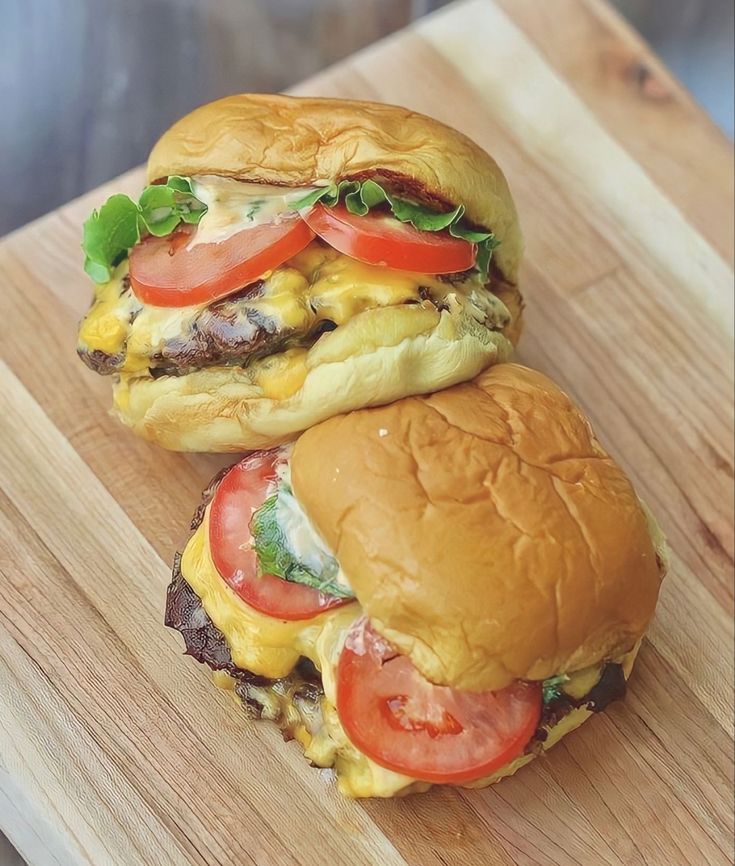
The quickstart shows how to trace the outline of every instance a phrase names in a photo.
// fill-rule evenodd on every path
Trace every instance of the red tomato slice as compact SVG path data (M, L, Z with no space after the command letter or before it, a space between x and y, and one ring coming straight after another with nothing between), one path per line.
M409 223L402 223L386 213L372 212L364 216L352 215L342 204L331 208L318 204L303 217L313 231L333 248L346 255L366 263L427 274L455 273L474 267L476 255L476 246L464 240L453 237L446 232L433 232L419 231Z
M498 692L468 692L431 684L417 671L407 656L399 654L362 618L352 627L339 660L337 678L337 709L341 722L354 745L381 766L421 780L440 783L458 783L487 776L521 754L535 731L540 718L542 700L540 685L518 682Z
M212 501L209 518L209 539L212 558L216 569L228 585L248 604L257 610L275 618L286 620L298 620L309 619L326 610L346 603L351 600L327 595L307 586L287 581L277 576L268 574L258 575L257 555L250 545L250 521L253 513L275 489L277 467L282 458L276 450L253 453L231 468L219 484Z
M188 226L181 227L168 236L160 238L150 236L134 247L129 257L131 285L135 294L143 303L165 307L176 307L209 302L239 290L298 253L312 241L314 234L298 215L284 217L279 221L246 229L219 243L202 244L186 248L196 228Z

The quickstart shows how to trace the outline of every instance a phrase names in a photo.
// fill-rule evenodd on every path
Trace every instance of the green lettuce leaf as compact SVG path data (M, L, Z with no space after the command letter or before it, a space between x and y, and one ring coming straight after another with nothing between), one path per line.
M560 674L553 677L548 678L544 680L542 685L543 701L545 705L562 697L562 691L561 686L569 680L569 676L565 674Z
M171 233L181 221L190 224L197 224L206 210L206 206L194 196L189 178L173 176L169 178L166 184L152 185L146 188L141 195L139 202L140 214L146 229L150 234L161 237Z
M124 194L112 195L99 210L94 211L84 224L82 246L85 256L84 269L95 282L104 283L111 278L113 269L124 260L133 246L146 234L162 237L168 235L182 222L193 224L198 222L206 211L206 206L194 196L190 179L172 175L165 184L150 185L142 192L138 204Z
M294 209L301 210L320 202L331 208L342 199L349 213L364 216L374 207L386 204L398 221L410 223L419 230L432 232L448 230L451 235L477 245L476 267L482 274L487 273L493 250L499 243L492 233L475 231L463 225L464 205L459 205L453 210L442 214L422 205L393 196L374 180L360 181L347 181L314 190L294 203Z
M195 197L189 177L171 176L166 183L148 186L142 193L137 203L123 194L114 195L84 223L82 248L85 254L85 270L96 283L103 283L110 279L114 268L123 261L133 246L146 234L162 237L168 235L181 223L197 224L206 211L206 205ZM332 208L342 200L350 213L363 216L375 207L386 205L399 221L409 223L421 231L448 231L451 235L477 245L476 267L483 274L487 273L494 248L499 244L492 233L474 231L463 224L464 207L460 205L449 212L439 213L422 205L393 196L374 180L346 181L313 190L293 203L294 210L306 209L319 201Z
M85 255L84 269L95 282L102 283L110 279L112 271L125 257L130 249L140 238L138 206L127 195L117 194L109 198L98 211L94 211L84 224L82 245Z
M338 566L336 560L332 560L323 572L316 574L296 559L288 548L286 539L277 521L278 492L267 499L253 515L250 526L254 549L257 555L261 574L274 574L288 581L304 584L325 593L342 598L351 598L355 595L346 587L337 582Z

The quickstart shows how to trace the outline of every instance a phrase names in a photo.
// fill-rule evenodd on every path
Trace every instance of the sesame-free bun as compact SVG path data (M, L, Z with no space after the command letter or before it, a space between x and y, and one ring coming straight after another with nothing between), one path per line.
M336 556L372 623L433 682L471 690L497 690L517 679L539 680L559 673L576 671L629 652L644 632L654 610L666 562L663 540L625 475L599 443L583 414L555 384L538 372L513 364L501 364L484 371L475 380L438 393L334 418L306 432L295 444L290 470L295 495Z
M258 448L269 448L294 438L299 432L334 415L362 407L383 404L413 394L430 392L470 379L490 364L509 360L513 346L501 331L490 331L456 302L440 312L432 305L406 305L365 310L332 332L323 335L311 348L296 354L280 353L245 366L209 367L179 376L122 375L113 388L113 407L120 420L141 436L173 451L236 452ZM290 393L275 394L262 386L263 377L268 377L279 391L284 381L302 383Z
M246 181L299 187L325 184L346 179L384 181L393 191L444 210L463 204L469 224L493 232L500 242L492 259L507 281L515 283L523 244L515 208L503 173L489 155L466 136L436 120L400 107L369 102L324 98L307 98L267 94L241 94L221 99L198 108L174 124L155 145L148 160L147 175L149 183L174 175L222 175Z

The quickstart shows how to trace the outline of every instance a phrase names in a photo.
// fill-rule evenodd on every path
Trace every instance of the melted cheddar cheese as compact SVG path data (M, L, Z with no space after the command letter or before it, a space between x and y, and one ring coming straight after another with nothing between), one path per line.
M354 747L347 737L336 710L336 667L347 632L362 610L357 601L305 621L289 622L277 620L256 611L237 596L221 578L212 561L208 541L209 507L203 521L187 545L181 561L182 575L198 595L213 624L223 633L237 666L268 678L277 679L290 673L301 655L310 659L321 673L324 691L320 724L306 724L286 694L266 686L258 694L264 709L263 718L280 719L303 747L307 759L319 767L334 767L340 791L350 797L390 797L427 790L432 784L383 768ZM541 749L546 750L592 715L588 709L580 708L573 710L550 729ZM578 699L588 693L601 677L602 664L571 674L563 689ZM466 787L483 787L511 775L535 757L535 751L520 756L490 776L468 783ZM213 677L216 684L234 692L234 682L228 674L216 671ZM637 648L621 659L628 677Z
M420 289L429 290L438 301L458 292L471 302L477 318L489 318L501 327L510 318L503 303L482 288L482 281L475 277L456 284L442 282L435 277L363 264L317 242L313 242L306 249L277 269L264 275L262 287L254 289L253 296L243 300L249 313L268 323L269 332L305 337L322 321L329 320L340 326L365 310L421 301ZM93 305L79 327L79 350L124 356L123 373L140 375L156 364L150 360L167 344L191 339L195 321L207 305L166 308L141 304L124 282L127 271L127 262L119 266L108 283L96 286Z
M307 362L308 349L303 348L295 348L269 356L255 363L252 370L254 380L260 388L264 397L276 400L286 400L298 391L304 383L308 371Z
M123 282L128 272L128 264L127 260L116 268L109 282L95 286L95 294L92 307L81 323L78 340L80 344L91 351L98 350L110 355L118 354L124 351L131 319L140 307L130 292L126 294Z
M346 634L354 620L361 615L360 603L354 602L305 621L288 622L277 620L256 611L239 598L222 579L212 561L208 541L209 507L203 522L189 541L182 556L181 573L198 595L207 614L226 639L235 665L265 677L276 679L290 673L300 656L308 657L321 672L325 696L322 702L323 729L309 732L300 720L286 700L264 688L263 705L271 710L264 717L276 718L281 714L291 722L289 729L304 748L306 757L320 767L335 767L340 788L346 795L356 797L367 796L390 797L414 784L415 780L380 767L352 746L347 737L336 713L336 665ZM227 689L234 688L232 678L220 672L214 675L215 683Z
M241 599L225 582L217 571L210 554L208 538L209 506L203 521L188 543L182 556L181 569L183 576L199 597L205 610L215 625L225 636L235 665L264 677L274 679L287 676L301 656L307 657L319 668L320 659L316 648L320 637L327 628L332 629L334 622L347 628L359 614L360 608L356 602L326 612L312 619L295 621L278 620L257 611Z

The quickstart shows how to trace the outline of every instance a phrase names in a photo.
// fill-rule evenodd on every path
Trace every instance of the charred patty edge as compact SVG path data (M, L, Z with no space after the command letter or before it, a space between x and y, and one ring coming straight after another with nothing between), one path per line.
M317 320L306 330L282 327L275 318L247 306L248 299L258 299L264 281L259 281L201 308L189 325L189 333L171 340L148 358L148 373L153 379L168 376L183 376L212 366L235 366L245 368L255 361L294 348L311 348L323 334L338 326L329 319ZM88 368L100 375L113 375L123 372L127 356L127 337L123 351L112 353L77 345L77 354ZM515 288L492 265L483 289L499 298L507 291ZM434 304L439 311L447 308L446 301L434 297L428 288L420 287L419 297ZM466 280L471 271L440 275L438 280L449 285ZM503 332L514 323L504 324L485 322L489 330ZM121 295L132 291L127 274L122 283ZM139 311L131 315L132 323Z

